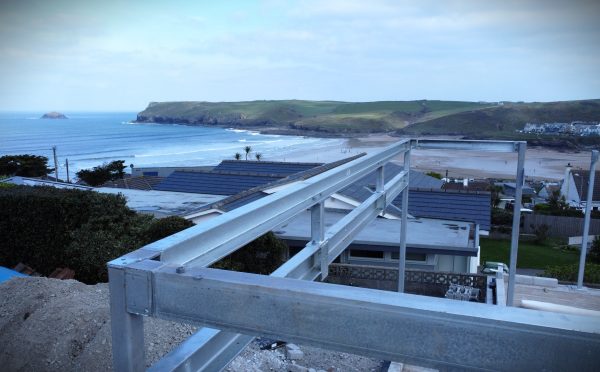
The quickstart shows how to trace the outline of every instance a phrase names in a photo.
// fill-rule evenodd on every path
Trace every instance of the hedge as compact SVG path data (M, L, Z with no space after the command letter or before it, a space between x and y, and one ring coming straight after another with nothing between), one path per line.
M573 264L571 265L559 265L546 268L545 270L540 276L556 278L560 281L573 282L577 282L578 276L579 264ZM584 277L584 282L589 283L600 284L600 264L587 263L585 266Z
M12 267L20 262L25 263L44 275L49 275L56 267L68 267L75 270L75 278L86 283L95 283L107 280L106 262L153 241L172 234L194 224L176 216L161 220L155 220L151 216L138 214L127 207L125 198L121 195L105 194L88 191L42 187L17 186L9 188L0 188L0 266Z
M288 249L286 244L271 232L269 232L250 243L249 243L235 252L215 263L212 267L216 268L267 275L276 270L284 261Z

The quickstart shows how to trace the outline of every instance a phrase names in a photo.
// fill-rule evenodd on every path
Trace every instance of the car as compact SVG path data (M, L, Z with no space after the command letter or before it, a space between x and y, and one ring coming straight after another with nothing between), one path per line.
M508 273L509 269L507 265L501 262L487 261L486 261L481 270L481 273L486 274L495 274L499 271L499 267L502 267L502 269L504 273Z

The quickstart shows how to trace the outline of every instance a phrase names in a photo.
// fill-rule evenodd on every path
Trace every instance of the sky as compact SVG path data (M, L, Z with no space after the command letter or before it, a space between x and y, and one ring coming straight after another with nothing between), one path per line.
M354 101L433 99L479 101L550 101L600 98L600 1L511 1L405 1L401 0L231 1L140 1L0 0L0 110L141 111L152 101L236 101L274 99L298 99Z

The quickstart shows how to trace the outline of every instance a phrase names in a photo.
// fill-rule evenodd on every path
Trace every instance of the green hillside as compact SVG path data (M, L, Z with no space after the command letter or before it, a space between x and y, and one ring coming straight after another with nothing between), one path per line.
M495 103L427 100L409 101L346 102L332 101L280 100L275 101L223 102L172 102L152 103L143 111L138 114L137 122L178 123L192 125L212 125L247 128L295 133L338 135L357 133L371 133L382 132L416 136L421 135L459 135L471 138L507 139L524 139L539 141L557 141L547 136L524 135L517 132L528 122L542 123L547 122L600 121L600 100L569 101L544 103ZM585 144L600 142L597 138L575 140Z
M143 111L138 114L137 122L183 123L183 124L244 126L255 127L277 127L298 130L337 133L351 132L355 133L390 132L420 121L432 119L467 110L476 110L492 106L492 104L486 104L470 102L438 101L421 100L417 101L384 101L355 103L347 102L325 101L283 100L281 101L214 102L153 102Z
M459 112L414 124L401 130L401 134L420 135L429 135L452 134L464 135L474 137L494 137L515 136L517 130L523 129L525 123L564 122L579 121L600 121L600 100L587 100L583 101L573 101L542 103L507 103L503 105L480 110Z

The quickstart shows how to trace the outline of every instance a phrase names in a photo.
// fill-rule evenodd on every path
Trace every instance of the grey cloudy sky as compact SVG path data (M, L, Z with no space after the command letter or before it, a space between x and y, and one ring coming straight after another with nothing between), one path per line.
M265 99L297 99L361 101L431 99L487 101L509 100L542 101L600 98L600 1L356 1L352 0L316 1L60 1L1 0L0 8L0 110L141 110L151 101L197 100L226 101Z

